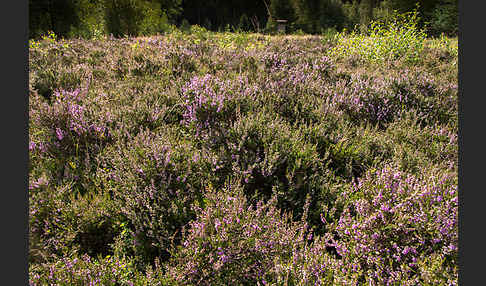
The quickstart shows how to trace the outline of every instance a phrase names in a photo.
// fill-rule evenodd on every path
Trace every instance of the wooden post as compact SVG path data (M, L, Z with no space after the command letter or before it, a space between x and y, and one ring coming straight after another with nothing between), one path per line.
M285 33L286 31L286 26L287 20L283 20L283 19L281 20L276 20L276 21L278 24L278 32L281 33Z

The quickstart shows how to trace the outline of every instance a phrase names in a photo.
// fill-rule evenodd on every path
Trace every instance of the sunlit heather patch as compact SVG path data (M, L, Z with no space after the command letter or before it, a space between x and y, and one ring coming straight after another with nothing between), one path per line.
M344 212L336 226L336 230L341 238L337 240L337 248L348 265L356 263L380 279L375 282L384 283L396 283L418 278L424 269L417 272L417 261L424 261L431 253L436 253L439 241L443 258L447 257L453 261L457 258L457 184L456 175L434 171L427 173L423 178L405 174L392 167L385 167L384 169L369 173L350 193L358 193L363 197L345 208ZM356 214L351 213L349 206L356 210ZM452 267L454 261L450 263L447 267ZM390 263L395 266L389 268Z
M29 185L30 285L60 284L79 285L152 285L159 283L294 285L421 285L457 285L457 69L446 46L426 50L412 61L392 60L373 65L351 58L343 59L329 52L336 44L329 41L324 44L321 36L270 36L223 33L217 34L194 28L191 34L177 33L140 39L68 40L69 48L52 45L40 45L29 50ZM85 73L94 75L89 91L84 87ZM305 206L310 208L308 216L301 221ZM92 244L84 243L87 237L94 237ZM369 42L366 51L378 48ZM83 255L83 251L94 253L93 257Z
M203 281L207 285L226 282L241 283L254 283L266 280L274 280L276 275L274 268L278 262L285 263L282 258L291 254L293 248L305 243L306 224L290 222L288 216L281 216L275 205L276 201L272 200L266 204L259 202L255 207L249 206L241 193L222 195L211 190L206 196L209 204L204 210L197 208L197 219L191 223L187 231L184 235L183 246L171 262L168 272L171 277L180 283L195 283Z

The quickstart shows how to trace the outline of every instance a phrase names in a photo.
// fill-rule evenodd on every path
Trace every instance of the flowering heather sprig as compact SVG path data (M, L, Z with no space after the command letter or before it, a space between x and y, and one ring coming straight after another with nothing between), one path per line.
M333 90L334 94L331 105L351 116L352 119L358 120L365 119L375 124L377 123L381 124L389 122L396 116L400 116L402 105L406 104L406 98L399 93L390 95L391 91L387 83L383 78L373 80L365 76L357 76L352 76L350 82L343 80L337 82Z
M448 262L442 266L445 272L443 277L450 282L457 283L457 270L454 266L457 256L458 237L457 232L457 179L455 175L432 170L419 177L402 173L396 168L388 166L381 170L371 171L350 190L342 194L343 201L351 194L354 198L345 208L340 220L335 225L334 229L340 238L334 243L338 254L342 256L347 268L353 265L358 265L364 278L378 284L415 283L421 279L425 270L421 266L432 254L435 259L444 259Z
M168 268L168 276L175 280L177 284L188 285L198 284L200 285L229 284L261 283L265 280L270 281L275 279L275 264L285 264L295 245L302 244L305 240L304 234L307 230L306 225L301 222L291 222L290 217L280 212L276 207L275 198L265 204L260 202L254 207L248 205L240 187L227 185L223 193L210 190L206 190L204 209L196 207L197 219L189 224L188 230L184 234L182 244L175 253Z
M193 160L194 150L186 144L170 142L169 136L161 134L156 135L145 129L125 145L120 146L119 150L107 158L104 164L110 166L110 170L104 171L100 170L100 177L103 177L117 202L124 217L129 221L134 234L133 241L135 249L137 255L152 254L142 259L150 261L157 257L167 258L169 246L181 227L191 219L193 215L190 206L199 194L198 188L204 178L200 173L204 163L199 160Z
M35 181L30 184L29 185L29 190L40 189L40 188L48 186L49 181L48 180L48 179L42 176Z
M382 76L371 76L359 73L351 76L348 80L338 80L332 88L324 88L332 97L330 106L339 112L343 112L356 121L364 120L382 126L402 116L406 113L416 113L421 121L428 124L449 122L454 117L454 113L457 109L457 103L451 101L455 93L453 89L439 89L436 82L427 74L405 70L395 75L390 75L386 78Z
M282 283L294 283L298 285L414 285L425 283L432 285L457 285L457 270L455 266L457 257L457 178L451 174L443 173L436 170L429 172L422 177L417 177L403 173L390 165L381 170L371 171L348 191L340 195L340 200L351 201L346 205L339 221L328 225L326 219L321 220L330 229L325 235L318 237L311 243L294 249L291 260L292 264L277 265L278 280Z
M91 148L93 151L99 149L100 145L109 139L109 133L105 124L98 122L89 117L80 89L72 91L57 91L54 95L54 100L52 104L44 103L34 119L38 123L40 127L48 130L52 135L50 139L46 142L40 142L41 150L47 149L55 153L60 152L65 154L64 156L74 155L77 152L82 151L86 148Z
M41 154L47 152L47 144L43 142L36 143L31 141L29 144L29 152L34 153L34 152L38 152Z
M196 136L200 134L219 129L229 125L231 121L235 119L239 112L244 112L246 108L244 104L244 100L250 100L255 96L256 90L247 84L249 80L241 77L234 81L222 80L214 76L208 74L201 77L197 76L192 78L182 89L182 95L183 105L185 109L183 115L183 123L187 125L195 124Z
M123 257L114 257L108 256L104 258L92 258L86 254L80 257L65 257L52 263L33 266L29 268L29 286L54 285L74 285L78 286L93 285L108 285L112 286L119 285L127 286L140 285L149 285L162 285L162 281L160 281L160 273L155 273L151 269L145 274L135 268L132 261ZM155 270L160 272L160 268Z

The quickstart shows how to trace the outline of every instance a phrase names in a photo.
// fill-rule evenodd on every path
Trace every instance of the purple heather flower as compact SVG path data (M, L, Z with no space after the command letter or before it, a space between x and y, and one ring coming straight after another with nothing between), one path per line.
M62 140L64 136L63 132L60 128L56 128L56 135L59 141L60 141Z
M222 223L218 220L220 219L215 219L215 227L217 231L218 229L221 224Z

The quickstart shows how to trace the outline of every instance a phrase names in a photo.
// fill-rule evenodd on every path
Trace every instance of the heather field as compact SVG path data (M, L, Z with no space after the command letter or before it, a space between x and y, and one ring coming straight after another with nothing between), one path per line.
M400 26L371 26L369 34L279 35L209 32L194 25L189 32L174 31L164 35L140 38L57 39L53 34L29 43L29 285L457 285L458 208L457 184L458 134L457 38L430 39L407 23Z

